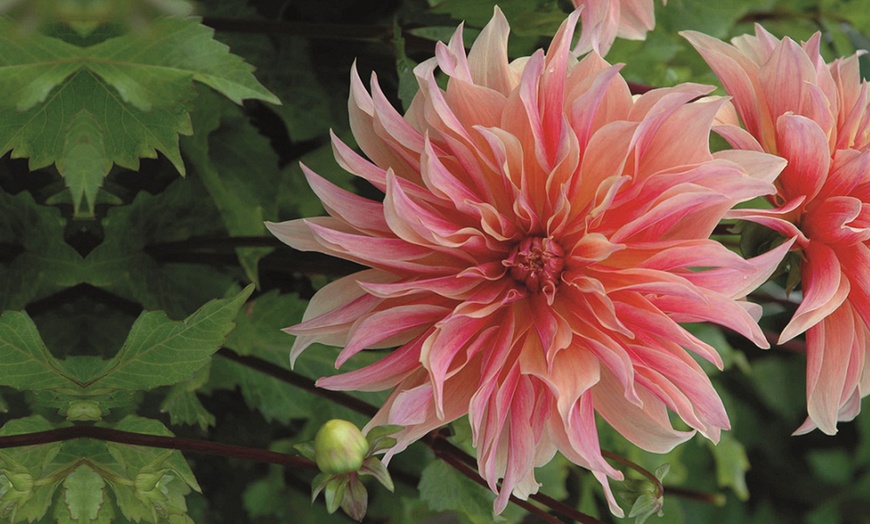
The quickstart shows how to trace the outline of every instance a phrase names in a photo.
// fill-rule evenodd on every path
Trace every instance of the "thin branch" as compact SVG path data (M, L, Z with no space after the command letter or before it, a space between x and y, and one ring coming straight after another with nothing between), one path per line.
M187 252L200 249L228 249L250 247L281 247L286 245L275 237L267 236L242 236L234 237L196 237L182 241L153 244L146 247L145 251L152 255L159 255L164 253Z
M299 22L259 19L241 19L209 16L203 18L202 23L218 31L281 36L295 36L314 39L327 39L348 41L381 42L389 41L392 37L392 29L384 26L349 24L336 24Z
M622 456L615 453L604 450L601 450L602 456L615 462L622 464L627 467L636 471L651 481L656 486L656 499L663 497L664 493L664 488L660 480L651 472Z
M301 37L318 40L332 40L391 44L394 36L392 27L371 25L315 23L259 19L239 19L219 17L203 17L203 24L218 31L264 35ZM435 46L435 42L429 39L419 37L409 32L415 26L406 26L402 31L406 49L431 53Z
M313 380L262 359L256 357L240 355L227 348L223 348L218 351L217 355L263 373L279 380L317 395L369 417L373 417L378 411L377 407L345 393L318 388Z
M291 455L253 448L193 439L135 433L97 426L78 425L39 432L0 437L0 449L43 444L83 438L87 438L124 444L152 447L241 459L319 471L315 463L301 456Z
M727 500L725 494L717 492L713 493L704 492L670 485L665 488L668 495L677 496L687 499L694 500L717 506L724 506Z
M222 267L240 265L236 255L231 252L214 252L241 248L271 247L279 250L258 262L260 269L279 272L294 272L309 275L344 276L366 269L356 263L319 253L305 252L292 249L273 237L250 237L192 238L184 241L155 244L145 247L144 251L161 263L178 263L199 264Z

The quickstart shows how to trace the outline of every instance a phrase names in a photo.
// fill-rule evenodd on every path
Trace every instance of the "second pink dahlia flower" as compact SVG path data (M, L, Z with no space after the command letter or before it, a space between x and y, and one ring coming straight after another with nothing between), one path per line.
M732 98L736 110L726 124L716 128L735 148L774 153L789 161L776 183L778 192L770 198L775 210L741 210L733 216L756 221L797 240L796 246L800 252L802 302L779 339L780 344L806 331L808 418L796 433L805 433L817 427L827 434L836 434L838 421L852 420L860 410L862 397L870 393L870 359L867 352L870 341L870 147L870 89L860 78L857 55L826 64L820 53L820 32L802 46L787 38L781 40L756 25L756 35L737 37L733 46L699 33L688 31L685 35L711 66ZM745 130L740 128L736 116L742 120Z
M603 56L607 54L617 37L632 40L642 40L646 38L646 33L655 28L654 0L573 0L574 7L583 7L581 14L581 29L580 38L574 49L575 54L584 54L593 50ZM667 0L661 0L664 5Z
M383 203L342 191L306 168L306 176L331 216L270 224L271 232L295 248L326 253L366 265L369 269L328 284L313 297L302 323L287 329L297 336L290 358L294 359L313 342L342 346L337 367L367 348L397 348L372 366L317 381L320 387L348 390L394 389L370 425L396 424L404 427L387 458L430 431L467 414L481 474L496 494L495 511L503 510L511 493L523 498L539 489L533 471L559 451L600 479L613 512L621 515L606 480L623 478L601 455L596 426L596 413L630 441L649 451L666 452L698 432L715 441L730 422L711 382L689 352L721 366L719 354L677 323L713 321L738 331L763 347L766 343L756 323L760 308L741 299L768 277L789 246L747 261L708 238L715 226L734 204L770 192L784 161L763 153L731 152L710 155L708 133L721 102L690 102L713 89L695 84L652 91L634 100L618 71L594 53L579 61L569 51L578 13L564 22L548 51L508 62L508 24L498 9L466 56L460 28L448 44L438 44L435 57L415 69L420 89L404 117L391 106L373 75L370 95L354 70L349 105L352 130L367 160L334 138L334 152L340 165L385 192ZM692 431L675 430L668 417L673 411ZM450 78L444 91L436 84L435 67Z

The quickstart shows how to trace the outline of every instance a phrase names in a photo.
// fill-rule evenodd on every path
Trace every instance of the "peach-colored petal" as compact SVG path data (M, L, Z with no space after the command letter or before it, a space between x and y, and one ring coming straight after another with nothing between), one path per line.
M768 142L773 139L771 132L774 123L767 109L767 101L764 94L760 89L757 76L758 64L737 49L714 38L695 31L684 31L679 34L687 39L704 58L716 74L727 92L733 97L732 101L742 122L746 128L766 150L770 151Z
M654 0L573 0L574 7L581 7L582 25L581 36L573 52L579 55L593 50L603 56L608 52L616 37L634 40L643 40L647 32L655 28L654 7Z
M669 420L666 405L645 388L640 390L641 405L633 405L620 396L620 390L616 385L614 378L604 375L599 383L593 390L593 395L598 411L607 422L626 438L640 447L658 453L667 453L677 445L692 437L696 431L680 431L673 428Z
M814 121L799 115L785 114L777 120L777 149L779 154L789 162L779 179L781 189L780 193L787 201L802 196L809 202L817 195L824 183L831 165L831 155L827 148L827 138L822 130Z
M855 347L855 319L850 309L847 307L838 309L824 318L821 323L810 329L807 336L807 395L809 416L824 433L831 435L837 432L837 422L845 378L850 360L850 353L864 349Z

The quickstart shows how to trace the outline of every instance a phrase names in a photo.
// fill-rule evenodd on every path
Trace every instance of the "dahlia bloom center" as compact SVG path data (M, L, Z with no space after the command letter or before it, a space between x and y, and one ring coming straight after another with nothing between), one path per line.
M502 263L510 269L510 275L518 282L524 284L531 293L539 293L543 290L548 294L555 290L565 265L564 258L565 253L562 247L553 238L531 237L526 237L514 247L510 254Z

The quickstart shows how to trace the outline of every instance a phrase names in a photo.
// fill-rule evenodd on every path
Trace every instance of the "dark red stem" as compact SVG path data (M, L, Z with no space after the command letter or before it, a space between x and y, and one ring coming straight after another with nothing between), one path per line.
M373 417L378 411L377 407L342 392L331 391L316 387L315 382L308 378L264 360L256 357L240 355L227 348L222 348L216 353L222 357L263 373L284 382L312 393L355 411L368 417Z
M77 425L45 431L0 437L0 449L50 443L82 438L87 438L130 445L136 445L236 458L316 471L318 470L315 463L303 457L253 448L192 439L135 433L97 426L83 425Z

